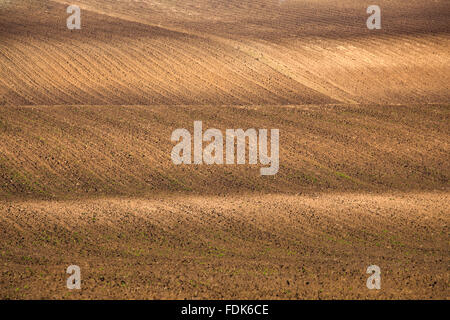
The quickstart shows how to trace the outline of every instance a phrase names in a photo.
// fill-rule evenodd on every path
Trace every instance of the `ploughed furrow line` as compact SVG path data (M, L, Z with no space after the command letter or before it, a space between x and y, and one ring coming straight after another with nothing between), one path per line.
M184 87L185 91L190 93L193 99L201 99L201 103L208 104L213 104L219 102L240 101L236 103L242 103L241 94L237 95L229 90L227 85L228 81L214 72L211 72L198 56L194 56L192 53L187 51L187 43L183 43L176 47L174 42L161 44L161 50L159 54L162 60L167 64L166 68L170 68L171 72ZM237 90L242 89L238 86ZM194 103L192 100L188 103ZM184 76L185 74L190 76Z
M197 64L204 67L209 66L208 70L215 79L221 78L219 83L230 83L228 90L241 91L240 96L248 98L247 104L254 103L274 104L277 103L290 103L293 101L321 101L332 102L325 96L321 96L315 92L285 76L281 75L274 70L258 62L255 63L255 59L246 56L235 50L220 46L220 52L217 47L213 42L212 45L205 48L200 47L194 44L189 50L196 53L196 60L192 61L193 66ZM186 48L186 43L175 43ZM242 79L241 84L235 84L238 79ZM212 60L211 63L207 63L205 59ZM217 55L217 59L211 59Z
M419 19L417 29L401 29L399 24L390 25L391 13L387 12L388 28L372 33L353 14L364 8L346 1L342 6L330 0L323 3L315 1L298 2L289 0L286 6L269 1L217 3L213 2L180 4L176 1L164 4L145 1L137 3L101 1L74 1L83 6L83 26L81 30L70 31L65 27L66 5L51 1L42 4L20 1L1 12L0 29L5 40L0 49L0 105L51 105L66 104L117 105L202 104L229 105L363 103L446 103L449 97L449 56L450 36L438 22ZM399 3L385 5L415 16L422 6L415 1L402 7ZM222 29L223 24L233 24L244 31L235 33L231 30ZM198 18L220 12L219 8L226 8L222 15L212 16L205 20ZM436 10L423 8L430 17L436 17ZM317 24L329 26L319 35ZM256 9L252 17L246 10L250 8ZM440 8L444 5L438 1L435 8ZM334 38L329 35L332 30L336 33ZM165 20L158 20L165 14Z
M344 42L338 41L330 41L325 44L310 42L307 46L303 41L288 42L277 44L266 43L255 44L259 51L264 52L263 58L274 64L283 72L311 87L316 87L321 84L327 89L330 95L342 100L347 98L363 103L370 101L374 103L405 103L425 101L432 102L446 102L449 98L448 88L450 67L448 63L448 48L450 44L450 36L428 37L419 37L409 38L390 38L356 39Z
M209 0L165 1L158 1L146 0L137 2L109 0L80 0L68 1L58 0L57 2L67 4L78 4L84 9L119 18L151 25L160 26L166 29L188 34L197 34L205 37L216 35L227 38L238 38L243 37L273 39L284 38L291 35L298 37L312 37L343 38L368 34L365 25L365 14L368 4L351 0L294 0L284 1L262 0L243 0L213 1ZM383 8L383 20L386 24L386 31L392 34L429 32L431 28L435 32L448 32L449 3L444 0L434 0L432 5L428 5L421 0L414 0L406 2L399 0L381 0L376 3Z
M423 193L377 194L263 195L190 196L183 195L132 199L110 198L61 201L0 201L0 229L3 235L0 270L5 276L0 297L7 299L67 299L67 289L58 284L61 272L75 260L82 266L96 266L83 278L92 285L69 298L102 299L106 298L157 299L251 299L257 297L265 299L338 299L370 299L374 296L365 287L365 266L373 261L381 261L389 266L379 298L392 299L446 299L448 289L448 233L449 217L446 212L449 195L445 193ZM411 281L408 286L389 285ZM29 290L15 290L26 285ZM337 288L336 279L342 284Z
M67 103L75 100L78 104L84 101L93 101L98 100L106 102L107 95L102 95L92 89L95 82L95 77L88 77L87 73L88 69L82 64L77 63L78 57L83 56L78 52L71 50L67 52L64 48L55 48L54 46L48 45L43 41L34 45L28 42L19 40L15 46L11 46L10 50L14 50L14 54L21 54L16 58L19 62L12 66L10 66L10 70L23 70L28 73L23 79L32 83L25 83L29 90L34 90L44 82L45 84L42 90L46 90L48 93L40 102L49 100L53 104L58 102ZM90 89L84 91L83 84ZM78 77L73 77L73 74L78 74ZM29 54L36 51L38 53Z
M222 86L219 88L237 99L244 100L243 102L250 105L252 101L257 101L261 99L261 97L266 97L265 103L274 103L279 97L277 94L262 87L260 83L252 83L251 79L250 69L244 70L246 69L245 65L241 64L239 68L235 69L231 60L233 57L233 53L229 54L225 51L219 51L214 44L200 47L186 43L177 43L177 52L183 53L183 48L189 45L189 50L196 54L196 59L192 61L192 65L198 65L205 68L213 79L219 80ZM238 90L241 91L243 97L239 98L234 92ZM220 72L216 74L216 69ZM241 73L238 71L245 70ZM213 81L212 85L215 85Z
M22 107L4 106L0 115L0 194L4 197L22 196L39 197L78 197L102 195L141 195L172 192L201 193L283 192L292 193L332 190L404 191L417 190L448 190L448 154L450 150L448 121L450 109L448 105L383 106L379 105L332 105L327 105L222 107L208 106L34 106ZM223 132L227 129L267 129L276 128L280 130L279 172L273 176L260 176L261 164L248 165L248 151L245 165L173 165L171 154L174 144L170 140L173 130L183 127L193 133L193 121L203 120L203 130L216 127Z
M269 65L274 67L286 64L284 72L316 90L342 101L355 102L401 103L408 102L448 102L448 36L449 28L445 21L449 7L444 1L437 1L431 6L424 6L423 2L417 1L404 2L381 1L386 28L381 32L387 40L386 46L380 43L379 33L369 33L361 16L364 6L350 1L287 1L282 5L273 1L243 2L228 2L224 5L208 2L188 3L155 4L151 2L144 2L139 5L140 14L134 14L145 23L152 23L153 11L173 12L174 6L197 12L193 17L189 14L175 18L168 14L162 24L171 27L176 23L176 29L186 33L194 34L231 45L248 44L249 39L255 42L289 43L301 43L302 47L313 46L317 48L319 56L323 57L319 62L314 55L298 55L296 60L287 64L285 60L270 61ZM433 36L440 39L439 43L429 46L429 53L423 54L406 50L403 39L411 39L414 44ZM231 11L235 17L232 23L239 29L248 30L252 28L258 29L257 34L244 36L216 23L227 20ZM358 66L361 61L365 61L370 53L375 53L377 58L372 68L367 63L362 71ZM425 67L428 55L438 56L441 68ZM245 52L255 56L264 56L265 50L252 45ZM401 70L393 69L392 74L380 65L381 58L386 53L384 62L392 66L402 65ZM379 42L367 53L365 44L374 38ZM363 43L354 47L349 57L346 42L350 41L354 43ZM129 17L119 4L113 11L120 11L123 18ZM306 67L296 71L296 61L304 62ZM280 34L274 35L272 31L265 31L267 21L272 30L278 30ZM337 47L327 49L329 41L333 47L335 41L341 41ZM390 49L396 45L400 46L400 55ZM205 22L214 11L214 23ZM317 66L313 70L307 69L310 61ZM127 7L128 12L135 12L132 5ZM294 54L302 48L293 46ZM99 8L99 0L91 6ZM317 22L323 22L322 27L317 27ZM285 24L292 24L292 28L287 28ZM440 76L434 76L436 70ZM346 77L339 77L342 72Z
M3 50L1 77L12 80L3 83L2 104L45 104L50 105L69 104L254 104L330 102L333 101L281 75L272 69L235 49L194 36L190 36L87 12L83 20L87 25L93 24L92 29L78 33L55 26L55 32L48 33L46 29L60 21L55 17L47 18L40 29L40 20L30 13L23 16L24 23L12 18L6 19L4 27L15 31L7 35L7 40L11 45ZM218 63L220 57L228 57L233 63Z

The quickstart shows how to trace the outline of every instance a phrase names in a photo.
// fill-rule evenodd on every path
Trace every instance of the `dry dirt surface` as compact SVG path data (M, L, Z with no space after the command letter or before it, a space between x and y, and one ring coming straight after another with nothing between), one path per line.
M0 10L0 104L20 105L77 104L91 105L120 104L195 104L218 105L330 103L448 103L450 76L449 54L450 40L450 3L445 0L376 1L382 9L382 30L368 30L366 24L368 2L351 0L314 0L302 1L284 0L178 0L156 1L102 0L67 1L3 1ZM68 3L82 7L82 30L68 30L66 24Z
M0 226L2 241L0 256L0 296L4 299L25 299L34 298L57 299L125 298L130 299L197 299L218 298L237 299L328 299L332 298L409 299L446 299L448 294L449 242L448 192L421 194L389 194L385 195L323 194L304 196L285 195L243 196L169 196L144 199L101 199L78 201L52 201L0 202ZM81 267L82 291L69 291L66 287L66 267L74 264ZM381 268L382 290L368 290L366 268L373 263Z
M0 0L0 299L170 299L199 298L284 299L448 299L450 249L449 224L450 172L450 1L378 0L382 13L382 30L368 30L366 9L373 2L349 0L94 0L70 1ZM195 120L202 120L204 129L271 128L280 129L280 169L276 176L260 176L261 165L174 165L171 160L171 133L179 127L192 131ZM66 269L70 264L82 267L82 290L66 289ZM82 30L66 29L68 3L81 6ZM367 290L368 265L381 267L381 290Z
M449 104L384 106L376 105L332 105L275 106L65 106L4 106L0 115L0 195L8 199L23 198L60 199L82 197L115 196L144 196L157 193L231 194L252 192L265 193L298 193L314 191L369 191L380 192L391 190L416 192L437 190L449 191L450 164L448 157L450 150L450 108ZM260 176L261 165L173 165L170 152L175 145L170 139L172 131L178 128L185 128L193 134L193 122L200 119L203 123L203 129L217 128L224 132L228 128L278 128L280 132L280 170L275 176Z

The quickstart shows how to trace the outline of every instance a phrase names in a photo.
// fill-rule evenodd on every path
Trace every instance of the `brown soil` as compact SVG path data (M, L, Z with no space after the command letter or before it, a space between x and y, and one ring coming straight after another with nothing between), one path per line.
M201 196L180 196L145 199L110 199L75 201L48 201L0 202L2 239L0 262L1 298L128 298L150 299L217 298L324 299L331 298L446 299L448 295L449 238L448 193L418 194L355 195L348 194L305 196L274 195L209 197ZM66 268L73 263L81 267L82 291L69 291L66 287ZM366 286L366 268L373 263L381 268L381 290L368 290Z
M449 105L391 106L330 105L324 106L309 105L305 106L251 106L247 107L183 106L47 106L3 107L0 119L2 126L0 130L0 195L10 199L26 197L52 199L122 195L132 197L177 192L201 194L231 194L257 192L266 193L270 192L297 193L316 191L364 191L383 192L387 190L412 191L437 190L448 191L450 167L448 159L450 130L448 123L450 112ZM175 144L170 141L172 130L184 127L193 133L193 121L203 120L203 128L218 128L225 132L226 128L278 128L280 132L280 170L276 176L260 176L261 165L173 165L170 152Z
M382 8L382 30L370 30L366 26L368 4L351 0L299 1L257 0L213 0L129 1L123 0L42 1L23 0L6 3L0 9L0 104L18 105L79 104L89 105L122 104L193 104L220 105L329 103L340 102L379 103L432 103L449 101L450 66L449 59L450 3L444 0L433 1L432 5L422 0L396 1L381 0L376 3ZM82 9L82 29L74 32L66 28L67 15L65 2L80 5Z
M66 28L66 1L0 0L0 299L117 298L246 298L325 299L329 298L448 299L450 244L449 234L450 74L449 1L377 1L382 9L382 30L367 30L367 4L351 0L257 0L179 0L157 1L93 0L69 1L82 7L82 30L70 31ZM276 176L260 176L260 165L176 166L170 161L172 131L180 127L192 131L195 119L203 121L203 128L280 128L280 170ZM71 291L66 288L66 268L74 263L82 268L82 291ZM382 290L367 290L365 269L372 264L382 267Z

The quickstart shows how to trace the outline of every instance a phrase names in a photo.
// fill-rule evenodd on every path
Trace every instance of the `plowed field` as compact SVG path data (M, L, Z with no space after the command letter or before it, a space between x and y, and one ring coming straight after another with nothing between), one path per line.
M377 1L382 10L382 30L369 30L366 25L368 2L349 0L226 0L162 0L158 1L102 0L64 1L0 0L0 299L165 299L170 298L239 299L448 299L450 248L449 227L450 121L450 5L447 0ZM261 165L173 165L171 134L177 127L192 131L194 121L202 121L204 129L280 129L280 166L276 176L260 176ZM66 289L66 267L78 264L82 275L82 290ZM381 267L381 290L368 290L366 268L372 264ZM67 30L68 4L81 6L81 30Z

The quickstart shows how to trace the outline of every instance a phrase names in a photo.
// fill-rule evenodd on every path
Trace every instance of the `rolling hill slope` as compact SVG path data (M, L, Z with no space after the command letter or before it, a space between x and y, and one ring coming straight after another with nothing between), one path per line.
M446 0L377 0L382 10L382 30L369 30L366 26L368 0L0 0L0 299L377 299L443 299L448 298L450 166L450 2ZM261 176L260 169L266 165L175 165L171 159L171 133L181 127L193 132L194 121L201 121L205 129L280 129L279 171L275 176ZM82 268L82 290L66 290L67 266L75 264ZM82 9L82 30L67 30L67 5L78 4ZM367 266L377 264L382 270L382 290L367 290Z
M383 2L383 30L369 31L365 24L365 4L339 1L287 1L280 4L276 1L188 1L140 2L103 1L70 1L82 7L82 30L71 31L66 28L66 4L62 1L21 1L3 7L0 13L0 105L46 105L69 104L121 105L138 104L202 104L221 105L359 103L448 103L450 82L449 45L448 2L438 0L431 8L421 1L408 2L396 1Z
M248 107L178 106L49 106L3 107L0 117L0 193L4 196L63 197L109 195L129 195L134 196L165 192L211 193L270 192L300 193L310 190L360 190L384 191L389 190L448 190L449 166L449 105L407 106L366 106L344 105L312 106L252 106ZM194 120L202 120L204 132L207 128L229 129L276 128L280 129L280 169L276 176L260 176L261 165L173 165L170 152L175 144L170 141L172 131L178 128L186 128L192 133Z

